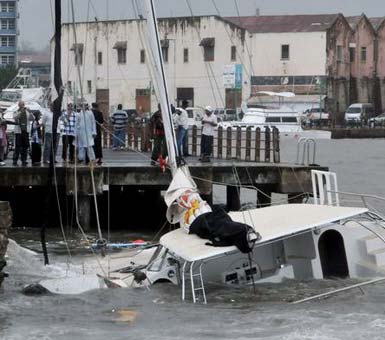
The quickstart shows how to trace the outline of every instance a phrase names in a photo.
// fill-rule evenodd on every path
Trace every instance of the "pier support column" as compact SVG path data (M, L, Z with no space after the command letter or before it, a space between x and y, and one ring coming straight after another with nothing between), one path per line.
M78 206L79 212L78 210L79 221L84 231L90 231L91 229L91 196L83 196L83 195L78 197Z
M239 188L238 188L234 186L227 186L226 189L226 201L227 209L230 211L239 211L241 207L241 205L239 193Z
M0 202L0 287L6 275L2 271L6 264L6 262L4 258L6 253L8 242L8 230L11 225L12 221L12 214L9 202Z

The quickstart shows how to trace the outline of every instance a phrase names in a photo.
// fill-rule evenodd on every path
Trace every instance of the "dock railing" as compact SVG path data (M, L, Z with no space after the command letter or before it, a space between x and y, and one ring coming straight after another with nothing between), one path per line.
M230 127L226 129L219 127L215 130L213 150L213 158L251 162L280 163L280 141L279 130L275 128L266 127L262 129L249 127L245 129L239 127L235 129ZM141 125L132 123L128 126L126 135L125 146L127 150L133 150L141 152L150 152L152 148L151 131L149 126L145 124ZM189 153L193 156L200 156L201 130L195 126L188 129L188 143ZM106 149L112 147L112 133L103 135L103 145ZM107 129L112 132L112 126Z

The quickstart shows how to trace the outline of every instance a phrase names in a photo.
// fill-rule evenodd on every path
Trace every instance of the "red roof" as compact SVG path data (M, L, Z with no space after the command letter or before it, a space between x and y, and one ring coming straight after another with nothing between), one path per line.
M334 22L337 18L339 14L319 14L315 15L290 15L268 16L255 16L233 17L224 17L223 19L243 28L252 33L273 33L296 32L315 32L326 31Z

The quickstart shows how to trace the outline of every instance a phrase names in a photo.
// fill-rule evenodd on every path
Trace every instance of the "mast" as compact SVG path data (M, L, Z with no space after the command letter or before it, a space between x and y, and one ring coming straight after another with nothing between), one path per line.
M145 0L144 3L147 21L147 26L149 34L150 56L153 63L154 75L154 84L159 97L166 139L166 143L168 151L168 165L170 166L172 174L174 175L179 165L178 163L179 155L177 147L175 132L172 116L169 94L164 67L162 51L160 40L157 20L155 8L153 0Z
M54 88L57 96L52 103L53 118L52 127L52 143L48 176L47 181L47 192L44 204L44 216L41 231L41 241L45 265L49 264L48 252L47 251L45 235L48 224L49 226L50 214L57 206L60 210L60 206L57 203L56 191L55 164L55 147L57 144L57 127L59 118L61 114L61 110L63 97L63 86L61 74L61 0L55 0L55 34L54 39L55 43L54 60Z

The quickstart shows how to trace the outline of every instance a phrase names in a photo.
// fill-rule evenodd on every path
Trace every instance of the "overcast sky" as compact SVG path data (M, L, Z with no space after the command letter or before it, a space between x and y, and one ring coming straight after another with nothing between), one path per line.
M213 14L219 14L213 5L216 4L220 15L226 16L237 15L236 3L241 15L253 15L259 7L261 15L286 14L342 13L348 16L364 13L368 16L385 16L385 0L155 0L158 16L176 16L191 15L186 2L190 1L194 15ZM51 8L53 11L54 0L20 0L20 42L25 45L29 45L37 49L41 49L48 45L49 40L53 33L53 23ZM132 2L136 1L140 4L141 0L74 0L76 21L87 21L87 13L89 8L89 17L91 21L96 17L100 20L105 20L107 16L111 19L125 19L134 17ZM69 0L62 0L63 14L63 21L69 21L68 10Z

